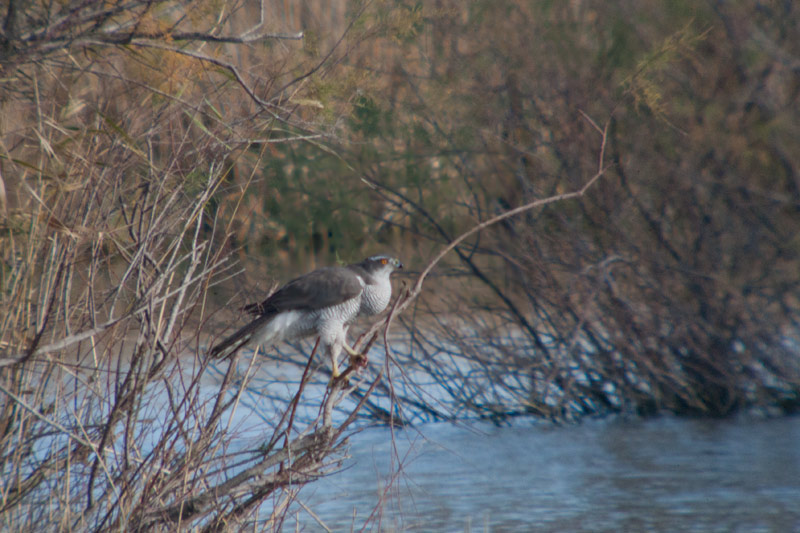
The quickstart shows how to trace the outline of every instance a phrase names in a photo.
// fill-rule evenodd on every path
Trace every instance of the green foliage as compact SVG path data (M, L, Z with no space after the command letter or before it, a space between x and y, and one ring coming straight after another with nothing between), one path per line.
M654 49L646 53L644 57L638 61L633 73L622 81L622 88L632 97L636 107L646 109L662 120L667 120L668 107L663 101L664 97L663 92L665 79L675 67L677 61L689 58L695 55L695 50L699 43L707 37L709 31L697 32L690 23L669 36Z
M418 1L414 2L402 2L400 5L399 13L395 18L392 30L392 34L393 38L400 42L409 43L413 41L424 29L423 11L423 2Z
M381 136L384 132L385 128L391 123L391 113L383 111L378 105L377 102L367 95L361 94L354 99L353 106L353 111L349 121L350 127L354 133L358 133L367 138L373 138Z
M634 61L637 48L637 44L636 27L623 19L616 19L610 24L610 28L608 41L601 50L598 61L605 63L610 71L618 69L628 70Z
M269 178L266 189L254 188L247 193L263 202L263 209L259 225L267 226L258 231L259 236L257 251L268 258L280 250L292 251L299 248L302 253L321 254L341 253L349 257L353 255L365 238L365 215L363 211L364 193L348 177L349 171L340 159L317 149L311 145L283 145L262 169Z

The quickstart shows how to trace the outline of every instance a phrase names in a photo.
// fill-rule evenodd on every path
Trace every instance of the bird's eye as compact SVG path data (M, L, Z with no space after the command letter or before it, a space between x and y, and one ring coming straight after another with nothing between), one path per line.
M384 258L380 260L380 262L382 265L386 265L388 261L386 261L388 260Z

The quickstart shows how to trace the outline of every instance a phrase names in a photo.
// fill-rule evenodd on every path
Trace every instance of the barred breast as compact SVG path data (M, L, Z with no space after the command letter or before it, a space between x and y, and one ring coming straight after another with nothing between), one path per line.
M367 284L362 295L360 312L359 314L368 316L377 314L383 311L387 306L391 298L391 284L388 279L374 284Z

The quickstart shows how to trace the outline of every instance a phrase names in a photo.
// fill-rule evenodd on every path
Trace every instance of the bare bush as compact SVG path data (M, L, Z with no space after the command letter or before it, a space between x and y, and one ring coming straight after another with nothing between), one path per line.
M500 419L522 413L562 420L612 412L724 416L753 409L763 413L793 413L800 407L800 368L797 363L799 282L798 152L789 148L797 134L797 6L669 5L656 2L586 2L551 4L512 2L439 3L414 27L425 39L409 39L384 78L385 91L372 93L362 108L371 112L361 129L364 141L378 156L362 149L359 168L379 185L390 208L385 221L419 237L424 253L454 239L461 231L500 212L579 187L596 169L598 124L608 122L606 178L581 202L527 212L457 246L457 255L408 326L413 345L408 356L440 384L452 401L476 415ZM457 315L444 320L442 310Z
M22 3L8 2L2 32L2 171L3 199L0 284L0 520L7 531L172 531L185 528L213 531L236 529L256 521L278 530L297 488L329 470L363 401L350 407L350 415L334 419L333 412L354 390L341 381L325 391L317 416L299 423L294 414L309 377L308 367L284 408L258 426L250 441L243 438L247 419L240 416L253 376L236 364L211 372L202 356L210 319L209 288L235 274L226 259L234 221L246 218L246 187L227 187L232 175L250 172L264 162L270 144L325 137L326 119L306 110L318 108L303 90L303 80L324 65L326 58L297 58L290 46L265 54L267 40L296 41L302 34L266 31L263 5L194 3L191 12L174 2L120 2ZM364 402L370 393L369 385L360 392Z

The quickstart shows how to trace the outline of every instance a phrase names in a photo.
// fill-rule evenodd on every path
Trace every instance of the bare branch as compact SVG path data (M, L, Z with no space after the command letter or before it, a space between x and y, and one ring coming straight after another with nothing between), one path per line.
M397 305L395 313L402 313L421 292L424 281L433 269L445 256L468 238L493 225L533 209L554 203L580 198L596 183L609 167L607 166L602 168L583 185L579 190L535 200L526 204L504 212L474 226L451 241L448 245L441 249L419 274L413 287L405 294L402 302ZM367 338L376 332L383 324L375 323L365 334ZM605 147L607 128L607 124L604 130L602 146ZM366 178L361 179L372 187L376 185ZM605 149L601 149L602 156Z

